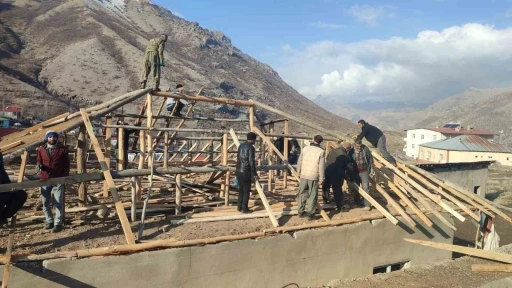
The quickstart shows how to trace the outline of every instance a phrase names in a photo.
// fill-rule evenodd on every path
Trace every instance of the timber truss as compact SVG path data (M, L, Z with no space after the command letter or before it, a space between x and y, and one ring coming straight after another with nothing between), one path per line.
M50 185L79 183L79 211L98 209L97 205L88 205L88 182L103 181L103 188L99 195L112 200L111 207L116 209L128 246L117 246L111 253L130 252L159 247L178 247L176 243L166 242L136 244L136 239L129 222L137 220L137 208L143 207L137 239L142 236L145 213L151 209L165 209L172 207L175 214L180 215L189 196L183 194L184 189L212 201L216 205L230 206L230 191L235 169L236 149L239 144L239 135L244 135L250 130L259 136L257 145L258 173L266 176L267 183L256 182L255 188L265 212L260 214L269 218L275 229L253 234L249 238L261 237L267 233L286 232L309 228L340 225L352 222L345 220L331 220L324 210L330 205L319 206L323 221L298 227L279 227L277 216L296 214L296 208L275 211L267 198L268 194L277 183L286 189L291 182L298 183L299 176L293 166L288 163L288 139L295 139L301 142L301 147L308 144L313 135L294 135L289 132L290 122L315 130L324 136L327 153L342 139L334 133L303 119L256 101L201 96L201 90L194 96L164 92L153 92L149 89L131 92L97 106L58 116L32 127L4 137L0 143L0 149L6 162L21 155L22 161L17 183L0 185L0 193L18 189L27 189ZM377 169L375 191L373 195L354 184L350 184L386 218L395 225L402 224L412 229L419 224L410 215L416 215L427 227L433 227L432 217L437 218L450 229L456 229L452 222L439 212L446 212L460 221L464 221L469 217L479 222L481 211L492 217L498 215L512 223L512 219L487 200L479 197L458 186L414 166L400 163L395 168L376 152L372 151ZM65 141L75 159L76 173L69 176L42 181L24 175L28 155L43 143L44 135L49 129L65 135ZM192 116L193 106L199 102L230 105L248 108L248 119L222 119ZM163 116L165 99L170 98L187 100L191 103L183 117ZM174 193L171 199L151 199L151 192L157 189L153 184L158 180L167 182ZM147 98L139 114L116 114L116 110L129 103L143 97ZM195 129L183 127L186 121L215 121L223 123L221 129ZM109 254L103 248L58 254L81 257ZM283 118L265 123L259 121L255 109L265 110ZM86 164L91 161L90 156L98 161L101 172L87 173ZM122 202L118 192L127 185L131 191L131 202ZM193 183L182 178L192 174L205 175L203 184ZM283 154L273 145L272 137L285 137ZM291 170L291 176L278 179L275 174L277 170ZM199 188L211 186L217 181L217 195ZM248 124L246 130L236 130L227 126L242 123ZM113 154L112 139L117 134L117 154ZM10 263L11 256L9 250L0 263ZM116 186L115 179L129 179L126 184ZM55 258L55 254L45 257L41 256L23 259L44 259ZM131 139L127 148L123 140L126 134ZM227 216L213 216L199 221L206 221ZM244 219L245 215L235 215L228 219ZM194 222L194 219L184 219L175 223ZM134 119L133 125L124 124L128 118ZM224 240L244 239L244 235ZM125 210L128 206L130 210L130 220ZM282 131L276 132L276 126L282 127ZM363 218L358 221L376 218ZM77 128L79 133L72 134Z

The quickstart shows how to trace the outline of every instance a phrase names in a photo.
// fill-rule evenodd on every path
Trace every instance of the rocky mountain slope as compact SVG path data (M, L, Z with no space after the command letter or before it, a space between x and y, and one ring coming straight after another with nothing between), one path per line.
M510 111L512 111L512 88L490 89L482 89L470 88L464 92L448 97L433 104L423 109L408 108L398 109L370 110L359 109L328 99L320 98L314 99L317 104L333 113L352 120L363 119L384 129L391 130L401 130L419 127L433 127L440 126L451 121L459 121L465 126L471 126L479 129L483 129L497 133L502 129L504 134L502 139L504 144L512 145L512 122L510 119Z
M204 93L210 96L219 96L237 99L255 99L341 133L353 134L357 126L348 120L328 113L287 85L271 67L257 61L233 46L229 38L221 32L210 30L202 27L196 22L189 22L174 15L169 11L146 0L3 0L0 6L0 93L10 102L29 107L23 114L41 117L43 102L47 101L49 109L48 118L63 111L99 103L137 88L143 51L148 40L162 33L170 35L165 52L166 63L161 84L163 89L181 82L190 94L194 94L202 87L208 88ZM214 115L227 112L219 106L200 105L194 113ZM245 111L236 109L228 111L234 118ZM136 104L125 107L125 111L134 112L137 108Z

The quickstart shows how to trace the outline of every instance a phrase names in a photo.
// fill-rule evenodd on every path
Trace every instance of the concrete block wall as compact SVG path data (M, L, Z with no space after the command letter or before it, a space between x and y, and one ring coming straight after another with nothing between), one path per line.
M74 260L70 259L47 260L42 263L42 269L33 265L18 264L11 268L11 273L9 287L124 287L209 287L281 287L290 283L296 283L301 287L309 285L319 286L324 285L335 279L363 277L372 274L374 267L402 262L410 262L411 266L424 263L430 263L451 258L451 252L431 248L404 242L404 237L447 243L453 243L453 232L434 217L429 217L438 227L434 229L423 226L418 229L408 231L383 219L336 227L302 231L256 240L245 240L198 247L192 247L146 252L129 255Z

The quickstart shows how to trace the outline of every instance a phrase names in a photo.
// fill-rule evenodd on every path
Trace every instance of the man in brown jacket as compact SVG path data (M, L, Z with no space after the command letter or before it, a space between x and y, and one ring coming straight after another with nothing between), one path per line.
M37 151L37 162L36 166L39 173L40 171L40 179L44 181L53 178L68 176L70 169L70 162L67 148L58 142L58 133L51 131L46 133L47 144L39 147ZM46 220L46 224L45 229L52 229L52 232L56 233L62 230L64 205L64 193L65 188L64 184L56 184L58 185L46 186L41 187L41 191L43 210ZM56 209L55 220L52 213L52 199Z
M318 187L323 185L324 177L324 173L325 153L324 149L319 146L323 140L323 137L319 135L315 135L313 141L310 146L305 147L300 155L297 165L297 172L300 176L298 199L298 209L299 217L308 217L313 220L318 200Z

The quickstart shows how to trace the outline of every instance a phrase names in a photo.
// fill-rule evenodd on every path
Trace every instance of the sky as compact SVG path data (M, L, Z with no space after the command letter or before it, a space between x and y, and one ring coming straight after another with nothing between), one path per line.
M156 4L167 8L177 15L189 21L197 21L203 27L224 32L236 47L258 60L272 66L286 82L305 96L311 99L321 96L351 103L369 101L397 101L425 105L471 88L498 88L512 86L512 0L463 1L451 0L395 1L291 0L271 1L267 0L251 1L218 0L214 1L196 0L152 0Z

